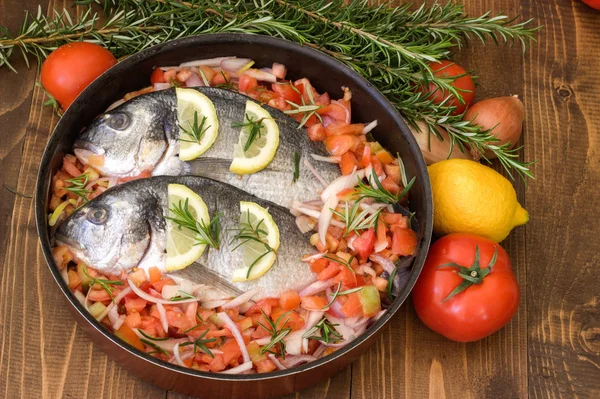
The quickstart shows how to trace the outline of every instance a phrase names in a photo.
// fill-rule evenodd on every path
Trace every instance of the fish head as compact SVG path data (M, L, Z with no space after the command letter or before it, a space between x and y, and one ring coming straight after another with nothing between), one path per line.
M82 163L88 164L90 155L102 156L104 161L92 163L104 176L135 176L146 170L152 170L159 163L169 146L169 140L174 133L178 134L178 127L176 123L176 101L174 92L170 96L166 93L161 95L157 92L135 97L116 108L98 116L80 135L74 144L74 153Z
M122 270L129 270L138 265L148 251L151 244L152 228L142 208L133 197L113 195L107 193L87 203L77 210L63 223L58 227L55 237L57 243L68 246L77 259L99 270L110 273L116 273Z

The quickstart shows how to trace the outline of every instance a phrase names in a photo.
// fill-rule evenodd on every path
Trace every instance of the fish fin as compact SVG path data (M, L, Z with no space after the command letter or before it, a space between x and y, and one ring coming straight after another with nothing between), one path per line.
M237 297L244 292L233 285L233 283L229 283L225 278L214 273L198 262L195 263L183 269L171 272L169 273L176 276L190 280L190 281L202 283L213 287L232 297Z
M202 157L186 163L185 172L188 174L203 177L219 180L224 176L231 173L229 169L232 159Z

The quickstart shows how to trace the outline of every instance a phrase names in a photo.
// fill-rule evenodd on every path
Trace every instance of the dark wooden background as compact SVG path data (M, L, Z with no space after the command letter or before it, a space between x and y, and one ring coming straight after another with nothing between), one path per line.
M575 0L463 0L470 15L478 15L490 10L534 19L545 28L538 34L538 44L522 55L520 49L476 44L460 51L456 59L479 76L478 98L518 93L525 103L524 158L538 161L534 168L536 181L515 183L520 201L532 217L528 225L516 229L503 244L511 256L521 288L522 301L517 315L503 330L479 342L468 344L453 343L425 328L416 317L410 301L401 309L375 346L351 366L327 382L294 396L301 398L516 398L531 397L572 398L600 398L600 228L600 133L600 13ZM0 398L83 398L183 398L133 377L95 348L68 313L64 300L46 268L36 236L32 200L18 197L0 186ZM44 104L43 93L35 87L36 71L16 62L19 75L0 69L0 183L31 195L40 158L57 118ZM36 12L39 0L0 0L0 23L16 30L26 10ZM41 1L42 10L72 6L70 1Z

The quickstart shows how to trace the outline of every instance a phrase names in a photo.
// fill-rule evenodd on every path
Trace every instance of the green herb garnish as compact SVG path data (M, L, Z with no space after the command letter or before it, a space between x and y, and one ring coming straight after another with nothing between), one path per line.
M28 199L32 198L32 195L30 195L19 192L3 183L3 187L10 192L16 195L24 198L28 198Z
M383 187L383 186L374 170L372 173L372 180L370 180L371 186L367 185L361 181L363 180L359 178L358 179L357 195L359 196L358 202L359 201L365 198L371 198L378 202L390 204L396 204L406 195L416 180L414 176L399 194L393 194Z
M150 340L144 338L140 338L140 341L149 346L155 349L155 351L151 352L148 354L159 353L167 355L170 353L158 345Z
M218 340L214 338L203 339L205 335L210 331L206 329L196 340L179 344L180 347L189 345L193 345L193 349L194 353L200 350L208 355L214 359L214 355L206 345L208 343L216 342ZM191 331L192 329L185 331Z
M299 165L300 157L298 153L299 152L294 152L294 168L293 181L294 183L298 180L299 176Z
M88 284L90 290L96 284L100 285L109 295L114 302L113 290L115 285L124 285L123 281L119 280L112 280L95 278L88 274L87 270L87 266L83 265L82 270L87 277L91 279L91 280Z
M194 110L194 116L193 123L188 122L188 129L180 125L179 126L183 133L190 137L190 139L186 139L180 138L180 141L195 143L199 144L206 131L210 128L210 125L205 127L206 120L207 120L206 116L203 116L199 124L198 121L198 112Z
M352 267L352 262L355 258L356 257L352 256L347 260L346 260L337 255L329 254L324 254L323 257L324 258L342 265L349 269L354 275L356 273Z
M190 299L197 299L197 298L189 293L185 292L181 290L178 290L178 295L175 296L169 299L171 301L180 301Z
M304 88L309 98L309 103L307 104L303 96L301 96L301 104L297 104L288 100L285 101L295 109L289 110L282 111L288 115L298 114L302 113L303 116L298 126L298 130L299 129L304 126L309 119L314 115L322 123L323 121L321 117L317 112L320 109L324 107L321 105L317 105L314 100L311 88ZM290 85L296 92L300 93L294 85Z
M220 211L211 219L209 224L207 225L204 220L197 221L190 212L187 197L184 202L181 199L178 204L168 209L176 216L172 217L168 216L166 218L172 221L177 225L179 229L185 228L197 234L195 245L208 245L216 249L219 249L220 239L220 217L224 214Z
M322 342L326 344L339 342L343 340L343 336L334 329L337 324L333 324L324 317L321 321L302 335L302 338L309 339L314 339ZM312 335L319 332L319 335Z
M232 82L229 81L223 71L220 71L221 76L222 75L225 82L226 83L219 84L214 86L214 87L228 90L234 90L235 88Z
M359 201L355 201L352 207L350 208L347 200L345 205L344 212L342 213L332 209L332 212L336 215L340 217L345 224L345 228L344 237L346 237L353 231L357 233L361 230L366 230L373 227L376 227L382 211L382 209L378 209L374 213L368 214L373 211L370 209L366 209L359 213L360 204Z
M287 324L289 320L289 318L282 323L280 328L276 327L280 324L280 321L286 316L292 312L290 311L286 312L279 317L275 323L265 313L261 308L264 317L269 325L269 328L260 322L258 322L259 325L271 334L271 339L269 343L260 349L260 354L263 354L267 352L276 354L277 353L271 350L277 345L279 345L280 352L283 359L285 359L286 344L284 339L292 330L290 327L284 328Z
M153 341L165 341L169 339L168 337L160 338L162 337L154 337L147 334L142 330L141 329L137 329L138 332L146 338Z
M82 198L86 202L88 201L87 196L92 191L85 189L89 179L89 175L85 173L73 178L64 181L71 184L71 185L63 188L73 193Z
M389 277L387 287L387 297L391 303L393 300L392 294L393 284L393 280L395 277L398 271L398 269L399 268L395 267Z
M247 128L249 132L247 140L242 150L245 152L250 148L254 141L262 136L262 131L265 127L263 123L263 118L261 118L254 120L246 113L245 118L248 122L236 122L231 125L234 128Z
M335 301L339 296L348 295L361 290L362 288L363 287L358 287L351 289L343 291L340 291L342 283L341 281L337 284L337 288L332 297L329 303L324 307L320 310L324 310L330 307Z
M264 257L268 254L274 251L268 243L265 238L269 234L260 226L264 223L264 219L261 219L254 227L252 224L250 218L250 212L248 209L247 214L247 222L241 222L237 234L232 239L230 243L231 245L234 241L238 241L238 244L231 250L232 252L241 246L251 241L257 242L263 245L266 251L256 258L248 268L246 278L249 278L251 272L254 266Z

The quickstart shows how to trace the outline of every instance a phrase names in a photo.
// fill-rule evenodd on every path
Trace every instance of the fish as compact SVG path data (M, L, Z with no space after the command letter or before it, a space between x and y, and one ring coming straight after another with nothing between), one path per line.
M298 129L298 122L277 109L261 104L275 120L280 129L280 143L275 157L268 167L256 173L240 176L228 171L233 157L234 144L239 142L240 128L233 128L232 123L244 122L246 102L253 100L246 96L229 90L207 87L195 88L214 102L219 122L219 135L212 147L194 161L183 162L178 159L180 129L177 119L177 98L175 89L162 90L140 95L97 117L79 136L74 144L74 154L86 165L90 155L104 155L104 164L96 167L104 176L128 177L140 175L149 170L153 176L168 175L193 175L210 178L226 183L281 206L289 207L295 199L302 202L314 199L325 186L341 175L338 165L314 160L311 155L329 156L321 142L312 142L303 129ZM298 179L294 181L296 153L298 157Z
M199 260L186 268L169 274L198 283L212 284L221 291L231 296L256 289L255 299L277 296L288 290L300 290L317 280L317 276L301 258L314 252L307 235L300 232L296 225L294 216L286 209L224 183L202 177L186 176L158 176L126 182L108 190L82 206L58 227L55 236L56 243L69 247L77 259L106 274L128 272L136 268L148 269L155 266L165 272L167 236L168 184L183 184L201 196L208 208L211 218L220 211L221 236L219 248L207 247ZM240 223L240 201L251 201L267 209L280 230L280 243L275 264L262 276L254 280L235 283L231 281L234 270L243 266L240 249L232 250L239 242L232 240Z

